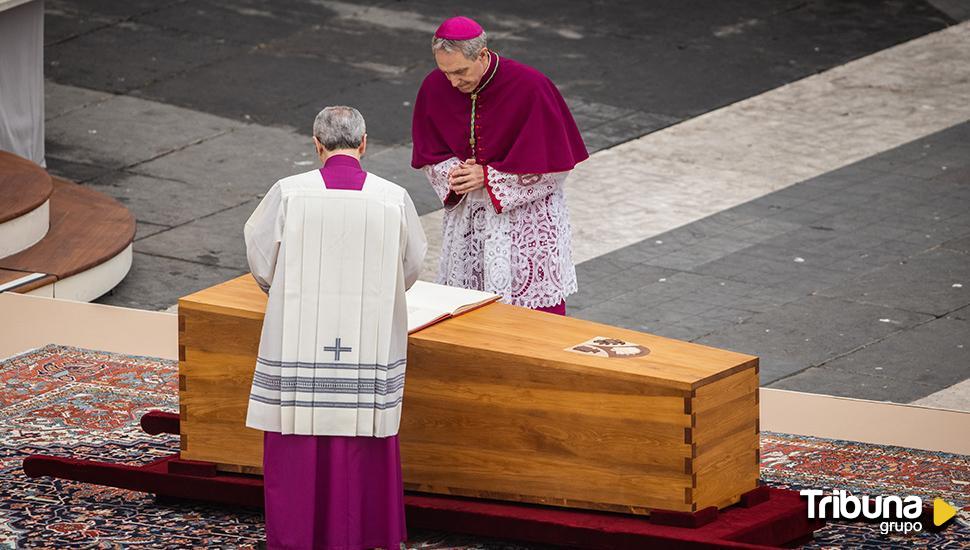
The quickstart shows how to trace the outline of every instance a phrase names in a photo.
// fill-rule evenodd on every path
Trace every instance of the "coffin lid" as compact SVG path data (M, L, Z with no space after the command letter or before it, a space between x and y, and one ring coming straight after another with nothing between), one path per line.
M410 344L429 344L468 347L469 353L482 352L500 360L504 354L518 361L517 356L526 355L531 361L572 371L627 379L635 383L643 383L689 391L735 373L758 366L758 357L569 317L564 317L499 303L493 303L455 318L449 319L410 335ZM267 297L257 286L251 275L247 274L182 298L179 302L180 308L189 308L253 319L263 319ZM599 357L572 352L566 350L596 337L614 338L648 348L649 353L639 357Z

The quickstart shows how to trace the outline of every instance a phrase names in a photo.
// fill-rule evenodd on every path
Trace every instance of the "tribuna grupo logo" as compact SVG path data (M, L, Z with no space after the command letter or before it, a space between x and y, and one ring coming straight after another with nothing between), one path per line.
M881 534L921 532L924 528L920 519L923 513L923 500L917 496L855 496L843 490L837 490L830 494L826 494L821 489L800 490L801 495L808 498L808 514L810 519L843 519L854 520L862 518L880 522L879 526ZM933 524L940 527L957 514L958 510L938 497L933 504Z

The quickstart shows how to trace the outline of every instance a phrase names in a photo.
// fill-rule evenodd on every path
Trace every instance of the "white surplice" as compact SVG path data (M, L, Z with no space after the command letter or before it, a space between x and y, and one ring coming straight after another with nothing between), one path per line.
M327 189L318 170L282 179L272 187L247 222L244 230L250 267L255 278L269 295L248 411L247 427L286 434L387 437L397 433L400 419L407 351L407 311L404 291L416 281L427 246L419 218L406 189L369 173L361 190Z
M447 175L462 163L458 158L453 157L440 163L424 167L424 171L445 209L442 226L442 246L436 282L445 285L491 292L501 295L503 302L533 309L555 306L577 291L577 277L571 254L571 233L564 189L567 172L540 174L509 174L487 166L486 188L453 198Z

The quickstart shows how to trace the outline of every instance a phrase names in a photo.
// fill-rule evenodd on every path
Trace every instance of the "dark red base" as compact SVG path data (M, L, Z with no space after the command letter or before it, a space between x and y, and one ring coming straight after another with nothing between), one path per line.
M618 549L624 548L760 548L784 546L811 538L813 532L825 524L821 521L808 519L806 502L795 491L765 488L766 501L751 507L735 506L716 512L716 520L695 528L660 525L641 517L457 498L411 494L406 495L408 528L425 528L539 543L588 548Z
M405 501L408 526L547 544L591 548L760 548L786 545L809 538L824 522L808 519L806 502L794 491L762 487L743 496L740 504L721 511L710 508L691 514L657 511L650 518L472 499L407 493ZM45 456L31 456L24 460L24 471L30 477L48 476L153 493L163 499L187 499L256 507L264 506L262 477L218 472L212 463L183 460L176 454L140 467ZM142 424L148 433L178 433L178 416L173 414L153 412L143 417Z
M22 464L27 477L47 476L115 487L177 498L214 502L224 504L263 507L263 486L262 477L216 472L214 464L180 460L178 453L142 466L135 466L39 455L28 456ZM207 469L204 476L186 472L194 469Z

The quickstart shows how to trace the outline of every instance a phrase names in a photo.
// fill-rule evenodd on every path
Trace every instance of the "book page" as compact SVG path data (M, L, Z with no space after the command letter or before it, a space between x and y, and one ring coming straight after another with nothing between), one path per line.
M493 293L459 288L422 281L417 281L406 293L408 309L408 329L409 333L438 321L479 305L495 300L500 297Z
M450 316L450 314L436 311L434 309L420 308L408 305L408 332L409 334L418 330L434 324L439 321Z

